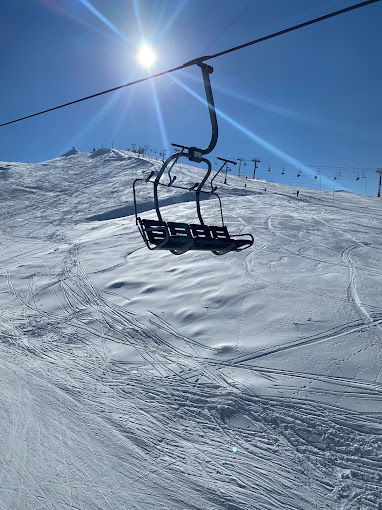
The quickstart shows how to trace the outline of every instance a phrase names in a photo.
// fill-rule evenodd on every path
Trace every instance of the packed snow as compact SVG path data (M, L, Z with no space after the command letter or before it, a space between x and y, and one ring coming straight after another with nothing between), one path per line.
M250 249L218 257L208 252L191 251L179 256L146 248L135 224L132 190L133 180L159 170L160 161L115 149L101 149L90 154L72 150L58 158L37 164L0 162L0 510L156 510L335 510L380 510L382 506L382 200L349 193L301 189L298 198L294 187L229 175L227 185L218 177L226 224L231 234L252 233L256 241ZM160 187L164 218L170 221L196 221L194 194L170 187ZM151 183L139 185L138 196L141 216L154 218ZM177 183L190 185L201 180L202 169L182 164L176 167ZM216 199L201 202L207 223L218 223L219 215Z

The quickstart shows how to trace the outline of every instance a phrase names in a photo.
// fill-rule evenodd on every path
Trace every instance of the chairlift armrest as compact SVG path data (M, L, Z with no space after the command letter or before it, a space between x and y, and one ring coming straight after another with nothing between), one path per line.
M223 161L227 163L234 164L232 165L237 165L237 162L224 158L218 157L216 159Z
M230 235L231 238L247 236L250 236L251 239L249 240L243 239L243 240L246 244L246 245L239 247L238 247L236 251L242 251L249 247L253 245L254 241L254 238L252 234L248 233L246 234Z
M144 179L146 182L150 181L151 177L153 177L153 176L155 172L153 171L151 171L149 175Z
M172 146L180 148L183 150L184 149L189 149L189 147L187 146L177 144L173 143L171 143Z
M135 186L135 183L139 181L146 182L146 178L139 177L137 178L133 181L133 186Z
M246 233L244 234L239 234L233 235L229 234L231 238L237 237L250 236L252 241L253 242L254 242L254 238L252 234L250 233Z

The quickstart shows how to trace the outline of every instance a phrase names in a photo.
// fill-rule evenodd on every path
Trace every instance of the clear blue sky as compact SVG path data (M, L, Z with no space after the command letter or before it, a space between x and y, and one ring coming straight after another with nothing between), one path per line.
M212 61L215 71L212 76L216 105L231 121L220 119L220 138L214 154L234 159L258 157L261 161L259 175L281 182L311 186L317 183L307 169L297 180L296 169L300 164L332 166L320 170L332 180L338 167L339 177L332 184L363 193L367 182L369 193L376 189L376 168L382 168L381 134L382 130L382 59L382 2ZM198 56L217 51L352 4L355 0L135 0L14 0L2 3L1 40L1 122L124 83L148 73L136 62L136 52L143 35L156 49L158 56L154 72L178 65ZM56 157L75 145L79 150L88 151L101 145L125 148L134 143L161 149L166 141L205 146L209 136L208 116L204 106L178 85L170 75L154 81L163 123L161 128L150 82L17 124L1 128L0 145L0 160L36 162ZM197 93L202 93L198 67L173 75ZM356 181L357 172L346 167L370 168ZM285 166L286 174L281 176L281 162L298 163ZM252 173L248 164L243 170Z

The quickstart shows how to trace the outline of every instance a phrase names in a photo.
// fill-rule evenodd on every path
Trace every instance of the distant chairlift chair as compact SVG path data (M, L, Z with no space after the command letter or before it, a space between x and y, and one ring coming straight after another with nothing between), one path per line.
M215 193L216 189L213 185L213 181L228 162L235 164L235 162L221 158L217 158L224 162L221 167L210 182L211 190L206 192L202 189L211 174L212 169L211 162L204 157L215 148L218 137L218 125L209 75L213 72L213 68L199 59L193 62L201 67L212 130L211 141L206 149L182 146L177 144L171 144L180 149L165 160L154 180L150 180L154 176L154 171L145 179L136 179L133 184L134 201L136 222L138 228L147 247L151 250L168 250L175 255L179 255L191 250L197 250L210 251L216 255L223 255L232 251L241 251L252 246L254 240L252 234L230 235L224 222L220 197ZM196 197L196 206L200 224L193 224L163 221L159 206L158 193L158 186L174 187L194 192ZM171 170L181 157L197 163L205 162L207 166L207 171L202 181L189 188L174 185L177 176L171 176ZM154 202L158 220L145 219L138 216L136 193L136 184L140 181L153 184L154 192ZM216 195L219 201L222 226L207 226L203 220L200 205L200 197L201 193L208 195ZM167 184L160 182L161 178L167 167L169 180ZM242 238L245 236L249 237L249 239Z

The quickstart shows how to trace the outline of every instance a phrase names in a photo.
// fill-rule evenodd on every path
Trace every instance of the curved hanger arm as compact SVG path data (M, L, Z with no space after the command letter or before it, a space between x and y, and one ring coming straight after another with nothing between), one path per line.
M216 113L210 78L210 74L214 71L212 67L202 62L198 64L202 71L203 79L210 118L212 132L211 135L211 140L207 148L201 151L204 155L212 152L216 145L218 137L218 126Z
M213 151L217 143L218 137L218 125L216 113L210 78L210 74L213 72L213 68L202 61L202 59L198 59L189 62L195 64L201 68L206 98L206 102L208 107L211 126L211 139L209 145L204 149L196 147L184 147L188 149L188 157L190 161L201 162L203 156Z

